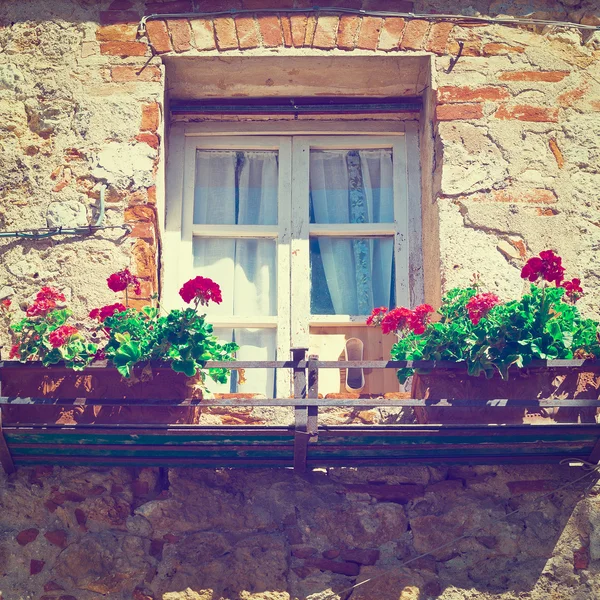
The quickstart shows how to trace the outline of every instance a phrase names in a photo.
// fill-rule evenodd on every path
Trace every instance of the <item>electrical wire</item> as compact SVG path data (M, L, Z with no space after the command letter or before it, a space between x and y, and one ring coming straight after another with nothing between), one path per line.
M222 16L231 16L252 14L293 13L321 12L364 16L387 17L399 17L413 19L450 21L458 23L475 23L513 25L532 25L561 27L592 31L600 31L600 25L590 25L565 21L557 21L545 19L535 19L519 17L504 17L470 16L457 14L435 13L420 13L370 10L334 7L325 7L315 6L310 9L289 8L285 9L232 9L220 11L189 12L145 15L140 21L138 28L140 35L144 35L146 31L146 22L150 20L161 19L194 18L210 18Z
M580 482L600 470L600 464L594 464L584 460L563 459L559 463L560 465L571 464L575 464L582 467L587 472L582 476L562 485L557 488L538 497L528 507L534 506L541 501L559 492ZM464 534L419 555L406 560L396 567L398 569L402 568L409 564L454 544L457 542L472 536L485 529L486 526L479 526L469 530ZM333 592L321 598L321 600L336 600L341 596L361 586L379 579L392 575L391 571L372 577L337 592ZM499 523L521 512L525 507L521 507L508 513L494 522Z

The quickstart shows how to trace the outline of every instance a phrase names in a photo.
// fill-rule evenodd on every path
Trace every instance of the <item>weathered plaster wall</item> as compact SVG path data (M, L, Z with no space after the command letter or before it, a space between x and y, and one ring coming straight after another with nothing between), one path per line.
M600 36L552 28L540 30L493 25L474 27L394 19L302 15L156 21L148 25L148 37L136 36L138 18L145 12L190 10L193 3L77 0L0 2L0 228L5 229L90 223L97 215L100 185L107 184L106 224L130 223L133 231L109 230L84 239L58 238L42 242L0 241L0 296L27 302L42 284L54 284L66 290L80 319L93 306L114 300L102 282L113 269L130 265L144 280L144 299L158 289L158 229L164 200L164 70L161 55L305 55L308 51L325 55L430 53L435 59L425 114L435 118L422 122L425 265L429 299L480 271L488 288L508 298L522 291L519 269L524 257L551 245L564 256L571 276L580 276L589 292L580 306L597 317L600 286L595 257L599 241ZM325 598L327 589L339 590L372 575L391 574L351 593L353 599L594 599L600 595L600 531L597 496L564 491L538 507L528 503L580 473L559 467L485 468L338 470L298 478L288 471L172 471L167 481L152 470L21 469L15 476L0 478L0 596L5 600L28 598L74 600L118 599ZM474 0L465 11L573 20L600 25L600 14L596 1ZM458 12L464 4L453 0L425 1L348 0L343 6L437 12ZM483 531L400 571L397 564L481 524ZM196 10L275 6L259 0L194 1ZM463 40L464 53L450 74L445 72ZM521 505L525 511L500 523L494 522Z
M582 474L578 469L545 467L338 469L297 477L290 470L247 471L170 470L168 490L155 470L130 471L122 469L104 470L24 468L8 480L0 478L0 596L5 600L97 600L101 598L147 600L289 600L293 598L317 600L347 598L354 600L524 600L597 600L600 596L600 490L597 486L581 499L590 479L541 501L539 497ZM401 563L448 542L474 528L477 533L400 568ZM373 580L348 593L336 594L372 576Z

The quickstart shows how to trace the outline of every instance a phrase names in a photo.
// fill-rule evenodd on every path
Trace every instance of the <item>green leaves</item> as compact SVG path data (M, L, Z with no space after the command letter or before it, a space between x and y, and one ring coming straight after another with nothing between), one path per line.
M475 289L453 289L444 297L442 306L439 311L443 318L439 322L430 324L423 335L409 334L399 340L392 348L392 358L398 360L422 360L464 362L470 375L491 377L496 372L507 380L511 365L524 366L537 359L570 359L577 352L600 357L600 346L598 340L598 323L590 319L583 319L575 306L562 302L564 290L560 288L539 288L532 284L529 293L518 300L495 306L475 326L469 318L465 306L475 293ZM398 373L399 381L404 382L411 373L411 369L401 369Z

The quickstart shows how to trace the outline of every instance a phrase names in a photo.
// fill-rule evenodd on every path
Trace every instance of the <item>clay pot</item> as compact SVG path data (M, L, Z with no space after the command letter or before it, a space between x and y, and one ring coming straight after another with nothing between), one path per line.
M508 380L504 380L498 375L488 380L485 376L471 377L461 370L437 369L429 374L414 374L411 389L412 396L417 399L454 399L477 400L502 399L598 399L600 395L600 371L592 371L585 367L536 367L511 370ZM578 407L569 408L527 409L516 407L482 407L457 408L415 408L417 423L466 424L518 424L522 423L539 424L558 422L571 423L595 423L596 408Z
M168 407L154 406L136 407L134 402L146 399L169 400L202 397L201 390L194 387L198 380L175 372L168 366L153 366L151 370L139 368L135 370L131 380L124 379L115 368L106 366L104 361L82 371L76 371L60 366L45 367L34 363L4 363L0 375L2 396L62 399L84 398L91 399L121 399L130 401L133 406L100 406L74 407L18 405L3 405L2 414L4 424L39 423L74 424L79 423L114 424L157 423L186 424L197 423L200 409L191 407Z

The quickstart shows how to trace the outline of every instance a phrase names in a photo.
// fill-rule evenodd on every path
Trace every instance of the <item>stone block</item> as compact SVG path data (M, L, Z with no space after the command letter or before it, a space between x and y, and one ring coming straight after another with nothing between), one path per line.
M85 206L79 202L70 200L62 202L58 201L50 203L47 209L46 215L47 227L83 227L88 225L87 215L87 211Z
M39 534L39 530L34 528L30 528L17 533L16 539L17 543L21 546L25 546L30 543L36 540Z
M53 530L43 534L50 544L54 545L62 549L66 548L68 544L67 540L68 536L66 531L62 530Z

